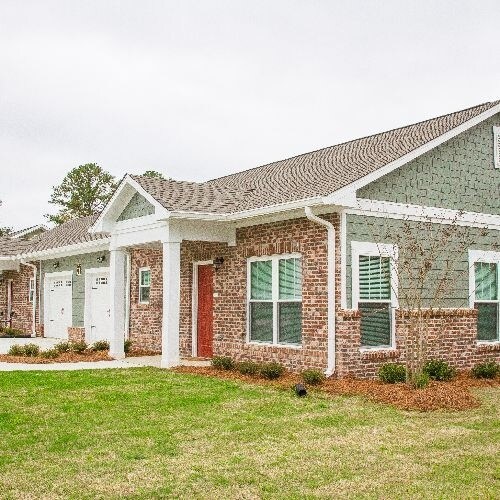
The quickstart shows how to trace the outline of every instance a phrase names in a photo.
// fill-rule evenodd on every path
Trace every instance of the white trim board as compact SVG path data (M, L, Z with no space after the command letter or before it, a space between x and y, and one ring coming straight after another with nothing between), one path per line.
M461 226L486 228L494 230L500 230L500 215L471 212L462 212L458 210L437 207L399 203L366 199L358 199L355 205L346 209L346 213L350 214L386 218L411 220L414 221L426 221L439 224L450 224L454 223Z

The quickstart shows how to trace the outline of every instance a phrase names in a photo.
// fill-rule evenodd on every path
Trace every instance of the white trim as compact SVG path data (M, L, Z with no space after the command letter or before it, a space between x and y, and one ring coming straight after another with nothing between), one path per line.
M340 271L341 291L341 308L345 310L347 309L347 215L345 210L342 210L340 216L340 229L341 251L341 267Z
M391 202L366 199L358 199L355 205L345 211L349 214L368 216L374 216L382 218L401 219L416 221L425 221L440 224L454 224L462 226L486 228L496 230L500 230L500 215L471 212L463 212L459 210L420 205L406 204Z
M493 129L493 134L494 156L494 165L496 169L500 169L500 127L498 126L494 126Z
M85 291L84 302L84 318L85 340L87 342L89 342L91 338L91 312L89 303L89 299L91 292L92 284L91 279L94 275L102 273L107 273L108 277L108 284L109 286L110 266L106 267L101 267L85 269L84 280L84 287Z
M198 333L197 329L198 309L198 267L205 265L213 265L213 260L207 260L203 261L194 261L192 264L192 325L191 329L192 349L192 356L197 358L197 341Z
M146 305L150 304L150 298L146 301L142 301L141 298L141 288L149 288L151 292L151 271L150 267L142 267L137 271L139 271L138 276L138 283L139 287L138 302L139 304ZM141 283L141 276L143 272L147 272L148 270L150 274L150 282L149 286L143 285Z
M110 238L102 238L102 239L85 242L54 248L12 256L12 260L20 259L25 260L48 260L54 258L61 258L67 256L78 255L87 253L91 253L99 251L105 251L109 249Z
M391 306L391 345L387 346L361 346L360 350L388 350L396 348L396 338L395 334L396 326L395 310L399 307L398 300L398 277L397 272L398 250L397 245L380 243L352 241L351 246L352 292L352 309L358 310L360 301L359 294L359 256L377 256L390 258L390 281L391 297L390 302ZM385 303L390 301L381 301ZM377 302L375 301L366 301L369 302Z
M371 183L413 160L453 138L494 115L500 112L500 104L497 104L480 114L447 132L421 146L388 164L327 196L324 203L343 204L343 200L349 199L359 189Z
M29 278L28 300L28 302L32 304L35 299L36 289L36 278L33 276ZM31 297L31 293L33 293L33 297ZM33 284L33 288L32 286Z
M262 256L255 256L247 258L247 295L246 302L247 320L246 343L253 345L280 347L294 347L300 349L302 348L302 324L301 327L301 345L294 344L278 343L278 303L283 302L290 302L303 303L302 290L300 299L287 300L279 299L279 270L278 272L279 261L293 258L301 260L301 268L303 273L303 255L294 251L293 253L277 254ZM272 342L260 342L251 340L250 323L250 306L251 302L268 302L273 304L273 338ZM272 300L267 300L251 299L251 263L260 261L271 261L272 269Z
M490 345L500 343L500 291L497 290L497 300L476 300L475 263L478 262L496 264L497 268L497 288L500 284L500 252L496 251L492 251L469 249L468 253L469 273L469 307L474 309L476 303L494 303L498 304L497 311L498 315L497 320L497 338L494 340L482 340L476 339L477 344Z

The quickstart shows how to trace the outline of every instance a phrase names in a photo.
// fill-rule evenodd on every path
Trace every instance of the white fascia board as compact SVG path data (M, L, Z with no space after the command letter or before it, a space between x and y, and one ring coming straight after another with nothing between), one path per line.
M365 199L358 199L356 203L353 207L346 210L346 213L353 214L396 219L402 219L416 221L426 221L441 224L454 224L462 226L488 228L486 229L500 230L500 215L471 212L465 212L453 209L398 203Z
M352 197L352 193L384 176L411 161L453 138L494 115L500 112L500 103L493 107L436 138L379 169L338 190L326 197L325 203L335 203L343 199Z
M86 242L55 248L33 252L22 254L15 256L15 260L49 260L55 258L61 258L69 256L78 255L109 250L110 237L103 239Z
M105 208L98 218L89 230L90 233L105 232L110 232L109 224L116 224L116 219L120 214L136 192L143 196L145 199L155 207L155 212L154 216L155 220L168 217L169 212L137 182L128 175L126 175L115 192Z

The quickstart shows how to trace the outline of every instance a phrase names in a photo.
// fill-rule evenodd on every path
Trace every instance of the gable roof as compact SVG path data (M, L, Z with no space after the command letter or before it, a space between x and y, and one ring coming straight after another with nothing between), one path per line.
M167 210L174 211L207 212L220 214L237 212L328 195L343 188L384 167L471 120L498 105L500 101L495 101L388 131L321 149L201 183L158 179L139 176L131 176L136 182Z

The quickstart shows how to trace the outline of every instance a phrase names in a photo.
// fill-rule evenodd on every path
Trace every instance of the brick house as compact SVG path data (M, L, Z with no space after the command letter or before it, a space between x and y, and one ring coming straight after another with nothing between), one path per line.
M403 231L410 230L415 239L433 245L450 227L466 228L471 242L466 249L451 238L447 252L457 261L441 303L436 309L426 288L422 288L425 303L422 309L428 329L428 356L446 359L458 367L467 368L482 360L500 359L500 102L492 102L401 128L352 141L202 183L158 179L127 175L102 213L97 217L74 221L42 234L34 244L18 251L8 250L12 242L0 243L0 266L38 265L39 324L55 333L90 340L108 337L114 357L123 357L123 337L130 338L136 347L162 353L162 367L178 365L181 358L228 355L236 359L276 360L297 371L311 366L330 374L373 377L382 362L405 359L409 352L412 311L402 306L404 293L417 285L401 277L402 257L407 250ZM438 271L450 258L435 258ZM5 295L5 278L0 283L0 295ZM417 257L413 267L419 269Z

